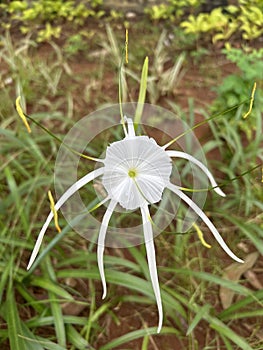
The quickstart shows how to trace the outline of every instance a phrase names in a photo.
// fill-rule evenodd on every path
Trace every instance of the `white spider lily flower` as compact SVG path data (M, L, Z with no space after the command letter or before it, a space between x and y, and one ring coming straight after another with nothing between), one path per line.
M76 192L81 188L97 177L102 176L102 184L107 192L107 196L103 201L103 203L110 201L109 205L103 217L98 237L98 244L97 251L99 272L102 280L103 292L102 298L105 298L107 293L106 282L104 271L103 256L104 251L106 234L110 219L117 204L128 210L140 209L142 216L143 230L150 275L152 285L157 304L159 315L159 320L157 332L161 331L163 320L163 313L162 304L157 272L152 226L149 210L149 205L160 202L165 188L169 189L186 203L198 215L211 231L215 238L228 255L239 263L243 262L230 250L213 224L201 209L186 195L182 192L182 188L171 183L170 180L172 169L172 158L177 157L186 159L198 166L207 176L216 193L222 196L226 196L218 186L211 173L201 162L192 156L184 152L165 150L167 146L159 146L154 139L144 136L136 136L132 119L125 117L128 127L128 131L123 140L114 142L106 148L106 157L100 160L103 166L83 177L71 186L61 197L55 205L55 210L59 210L62 205ZM31 267L38 253L43 238L48 226L54 215L51 211L44 224L40 232L28 265L28 269Z

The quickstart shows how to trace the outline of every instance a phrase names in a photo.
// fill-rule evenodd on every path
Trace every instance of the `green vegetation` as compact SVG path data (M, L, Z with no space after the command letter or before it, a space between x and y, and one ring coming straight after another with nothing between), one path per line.
M222 8L220 7L213 10L209 13L201 13L196 16L194 15L190 15L187 20L182 22L181 26L187 34L194 34L200 37L203 33L209 34L212 38L213 42L220 40L229 40L231 36L236 36L241 33L243 40L252 40L261 36L263 32L263 4L261 0L256 2L248 0L240 0L240 4L238 6L232 5Z
M5 13L1 16L9 21L1 23L2 27L10 29L18 20L20 24L20 31L24 34L35 32L37 32L36 42L50 41L53 38L59 38L61 35L62 27L62 23L66 21L76 26L82 25L88 17L99 18L104 14L105 11L97 10L97 7L102 4L102 0L87 0L79 2L69 0L65 1L61 0L43 0L30 2L25 0L21 1L12 1L7 4L0 4L0 9Z
M186 13L190 11L192 12L200 8L201 4L204 3L204 0L170 0L166 2L168 3L163 3L159 5L154 5L150 7L145 9L145 13L149 15L152 20L164 20L177 21L181 19Z
M258 126L256 122L256 113L263 112L263 97L262 93L263 71L263 49L258 50L254 49L249 51L235 48L224 49L223 51L228 60L236 64L239 69L239 73L231 74L224 78L222 84L215 89L217 96L211 107L211 112L214 113L224 106L228 108L245 100L252 88L254 82L258 82L257 99L256 97L255 108L251 113L249 119L244 122L240 116L246 110L250 107L248 102L241 106L238 114L236 111L232 111L227 114L228 118L231 118L231 125L239 125L240 129L245 132L250 142L254 134L253 133Z
M118 76L124 33L115 26L113 30L101 20L89 27L85 19L101 17L100 2L44 1L13 1L2 4L5 32L1 37L0 56L0 279L0 349L22 350L147 349L156 348L169 349L169 341L184 349L225 350L242 350L262 349L263 345L261 332L263 316L262 267L263 242L262 133L262 49L252 48L254 36L248 49L234 41L232 47L217 52L219 58L232 63L234 73L216 80L209 70L204 58L211 60L209 45L202 51L194 51L190 42L187 53L182 51L176 39L169 39L168 32L162 33L150 23L143 23L143 28L149 28L142 37L140 24L133 23L129 39L129 62L125 67L121 79L123 101L136 101L144 98L143 88L140 95L139 83L145 54L149 54L148 78L146 102L153 102L173 111L198 133L205 125L207 137L201 137L210 168L227 194L227 198L219 198L210 191L204 208L232 249L246 259L253 252L258 253L254 267L249 268L246 260L241 280L232 277L238 267L225 257L203 224L199 224L206 239L213 247L209 250L202 246L193 227L183 235L180 217L186 213L184 207L180 205L176 218L155 241L159 276L165 315L164 326L160 334L156 335L156 306L149 276L144 246L110 250L105 253L106 275L109 289L107 298L101 302L101 287L97 265L96 246L75 233L59 212L59 221L62 231L59 235L52 222L40 254L32 270L26 271L29 256L49 208L47 192L53 189L53 175L59 143L31 122L32 133L29 135L14 109L15 98L21 94L23 110L61 139L77 120L103 105L118 103ZM120 129L114 135L107 133L90 145L89 153L95 157L100 155L108 143L118 137ZM202 78L205 103L200 108L200 97L195 96L196 70ZM192 68L190 58L195 55L197 61L190 87L184 82L183 73ZM252 113L244 120L243 115L248 111L254 80L258 83ZM200 47L221 32L214 29L199 36ZM223 287L227 296L233 292L235 298L223 309L220 294ZM93 207L96 193L88 188L82 195ZM89 160L82 160L79 171L84 174L93 168ZM191 1L170 3L169 7L176 3L183 14ZM189 169L184 162L177 162L178 170L187 176ZM129 213L128 222L139 220L137 213ZM213 101L208 92L216 87L217 98ZM193 127L200 121L196 115L205 117L203 126ZM67 21L71 21L76 27L64 31ZM239 21L242 13L248 18L254 11L247 15L240 7L237 17ZM252 39L253 34L246 38L246 29L240 29L244 40ZM25 27L26 35L16 32L14 22L20 30ZM262 1L253 1L253 7L260 8ZM260 26L255 29L249 21L250 30L256 33ZM124 216L111 218L118 223ZM82 11L76 6L85 6L88 12ZM162 120L172 126L173 120ZM55 40L58 35L62 43ZM145 67L142 75L147 76ZM44 9L46 3L53 3Z
M185 34L190 35L194 35L197 39L202 38L211 38L214 43L218 41L227 41L234 37L241 35L244 40L249 41L260 37L263 32L263 4L262 0L239 0L235 3L227 6L217 7L208 12L202 12L202 5L206 1L198 0L187 0L177 1L171 0L166 4L155 5L150 8L146 8L145 12L149 15L151 19L155 21L166 20L179 24L183 29Z

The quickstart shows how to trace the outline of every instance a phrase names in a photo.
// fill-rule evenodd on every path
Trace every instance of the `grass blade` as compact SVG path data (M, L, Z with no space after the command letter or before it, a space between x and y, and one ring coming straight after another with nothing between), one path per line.
M142 70L141 77L140 88L138 102L137 107L135 113L134 119L134 123L135 131L137 127L141 120L142 115L143 111L146 93L147 87L148 67L148 57L146 57L144 63Z
M207 304L202 307L201 307L195 316L192 322L189 326L186 335L188 336L194 329L203 318L205 314L209 312L209 310L211 307L211 305Z
M122 345L126 343L134 340L140 338L145 337L146 333L148 335L156 335L156 327L151 327L153 328L150 328L139 330L134 331L126 334L116 339L101 347L100 350L111 350L118 346ZM178 331L174 328L168 327L163 327L160 333L161 334L171 334L178 335Z
M23 334L21 322L18 312L16 301L14 295L12 282L9 285L7 297L6 302L6 319L8 327L8 333L10 345L10 349L13 350L28 350L25 340L20 336L23 335Z
M63 347L66 347L66 335L64 323L63 319L63 315L61 305L59 301L57 301L55 297L56 295L53 290L49 290L50 305L52 314L54 318L54 323L56 334L58 340L58 344ZM56 283L56 276L50 261L49 257L46 261L45 268L46 266L46 272L54 283Z

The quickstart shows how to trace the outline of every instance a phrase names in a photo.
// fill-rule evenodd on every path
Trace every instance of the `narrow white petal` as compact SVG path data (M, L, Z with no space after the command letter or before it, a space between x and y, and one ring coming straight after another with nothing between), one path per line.
M55 205L55 210L59 210L62 205L76 192L85 185L97 177L103 174L104 170L104 168L102 167L86 175L80 179L69 188L61 197ZM32 265L33 264L38 253L45 233L53 217L53 214L51 210L39 234L32 253L27 267L28 271Z
M187 153L179 151L168 150L166 152L169 157L176 157L186 159L197 165L207 176L209 179L212 186L213 187L215 187L214 190L218 195L225 197L225 194L220 188L216 182L212 174L204 164L194 157Z
M102 298L103 300L106 296L107 292L106 281L105 277L103 259L104 247L106 232L108 227L109 221L117 203L116 201L112 200L111 201L104 215L101 225L98 238L97 255L98 265L101 279L103 288L103 293Z
M157 332L158 334L161 330L163 321L163 313L161 297L157 271L156 264L155 249L154 245L152 227L151 223L149 219L150 216L147 204L143 206L142 205L141 209L143 224L145 243L148 263L151 280L156 300L159 314L159 320Z
M125 116L124 119L127 122L128 126L128 137L134 137L136 136L135 133L133 121L132 119Z
M186 195L179 189L179 187L174 185L170 183L167 187L173 192L176 194L193 209L204 222L208 227L224 251L233 259L238 262L243 263L244 261L237 257L230 249L226 244L221 236L213 224L210 220L200 208Z

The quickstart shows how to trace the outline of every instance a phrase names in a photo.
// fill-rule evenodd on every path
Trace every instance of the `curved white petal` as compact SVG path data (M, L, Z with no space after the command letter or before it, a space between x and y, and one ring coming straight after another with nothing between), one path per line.
M62 205L76 192L85 185L94 179L103 174L104 170L104 166L100 168L93 171L93 172L89 173L80 179L69 188L61 197L57 202L55 205L55 210L59 210ZM48 216L39 234L32 253L27 267L27 270L29 270L33 263L37 255L39 250L45 233L53 217L54 216L52 211L51 211Z
M204 164L194 157L187 153L179 151L168 150L166 152L169 157L176 157L186 159L197 165L207 176L211 184L213 188L214 186L214 191L219 195L223 197L227 196L225 194L220 188L216 182L212 174Z
M159 285L156 264L155 249L154 245L152 227L151 223L149 219L150 216L147 204L143 206L142 205L141 209L143 224L144 236L148 263L151 280L156 300L159 314L159 320L157 332L158 334L161 330L163 321L163 313L162 304Z
M98 265L101 279L103 288L103 293L102 298L103 300L106 296L107 292L106 281L105 277L103 260L104 246L106 233L110 218L116 206L117 202L113 200L112 199L104 215L101 225L98 238L97 255Z
M230 250L217 230L213 224L201 209L186 195L179 189L179 187L174 185L170 183L167 187L173 192L176 194L193 209L204 222L208 227L222 248L231 258L240 263L241 263L245 262L239 258Z

